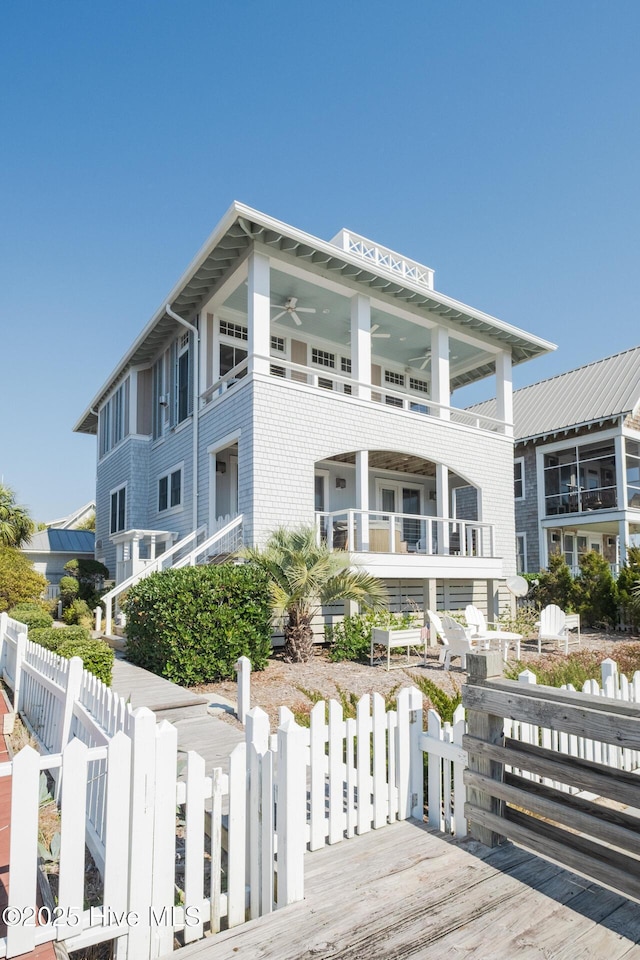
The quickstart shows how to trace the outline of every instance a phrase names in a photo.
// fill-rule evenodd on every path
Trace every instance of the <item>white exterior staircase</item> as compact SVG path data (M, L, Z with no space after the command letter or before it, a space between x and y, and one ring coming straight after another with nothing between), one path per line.
M206 525L201 527L186 536L157 557L141 570L115 586L100 598L105 610L105 622L104 633L108 636L112 634L114 616L118 598L138 582L152 574L166 569L177 568L218 561L236 552L242 544L242 536L243 514L233 517L227 516L216 521L214 530L208 537ZM100 623L96 622L96 629L100 631Z

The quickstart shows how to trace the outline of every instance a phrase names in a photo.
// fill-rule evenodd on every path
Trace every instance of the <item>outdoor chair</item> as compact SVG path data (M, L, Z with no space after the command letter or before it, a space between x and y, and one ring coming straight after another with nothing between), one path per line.
M501 629L499 624L495 622L487 622L484 614L476 605L469 604L465 609L465 615L471 634L471 638L477 641L479 646L486 650L490 649L492 640L497 645L503 658L507 661L510 644L514 644L516 659L520 658L522 635Z
M429 610L427 612L430 623L443 645L439 658L445 670L449 670L452 657L459 657L462 670L466 669L466 655L477 650L477 646L470 638L466 629L451 617L444 613L441 617Z
M569 626L567 622L567 617L560 607L554 604L546 606L541 612L538 627L538 653L540 653L543 640L557 641L559 645L564 645L564 652L568 655L569 635ZM580 643L579 623L579 619L572 617L572 626L576 625L578 630L577 642ZM576 619L578 624L573 624Z

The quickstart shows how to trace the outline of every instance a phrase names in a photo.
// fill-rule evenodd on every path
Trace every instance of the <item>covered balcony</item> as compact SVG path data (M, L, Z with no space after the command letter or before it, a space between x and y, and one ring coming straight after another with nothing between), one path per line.
M229 391L239 390L247 377L256 374L282 381L293 389L304 387L331 393L348 403L355 399L385 407L391 416L397 411L446 420L508 436L512 435L511 377L512 355L519 360L518 347L507 337L488 337L485 323L470 314L444 307L433 299L431 271L425 273L425 293L431 297L417 308L411 300L391 299L387 291L396 287L384 282L374 288L382 293L367 295L278 259L254 252L221 289L204 311L200 394L205 407L222 399ZM451 393L478 380L494 376L498 414L494 417L477 414L453 403Z
M341 454L317 463L315 470L315 495L317 541L327 543L331 550L347 550L358 555L361 563L380 576L437 577L501 576L501 559L496 557L494 526L481 520L479 490L444 465L417 456L387 451L355 451Z

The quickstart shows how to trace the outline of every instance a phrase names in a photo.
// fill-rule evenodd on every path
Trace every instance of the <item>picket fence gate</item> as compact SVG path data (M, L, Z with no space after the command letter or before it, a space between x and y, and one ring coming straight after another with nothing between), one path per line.
M345 718L341 704L319 702L312 708L309 728L298 727L289 709L281 707L277 732L271 732L268 717L259 707L247 712L245 741L231 753L228 775L218 768L207 774L203 757L190 751L183 770L179 764L176 727L142 708L134 712L124 700L87 672L77 658L67 661L29 641L25 626L0 615L0 671L13 692L14 703L38 740L43 755L26 746L12 762L0 765L0 776L12 776L12 809L21 811L11 822L11 879L9 909L36 903L39 774L50 773L60 810L60 861L55 922L10 924L0 943L0 956L14 957L51 938L65 941L71 950L114 938L117 960L155 958L170 954L176 932L188 943L304 898L304 854L411 816L424 819L424 757L427 753L427 819L430 826L460 837L468 832L464 817L465 713L459 706L450 725L429 709L424 729L423 696L415 687L401 690L391 711L378 693L360 698L354 716ZM586 756L625 770L637 768L639 754L506 719L504 731L514 739L542 745L571 756ZM590 680L583 689L588 694L640 702L640 672L630 682L620 675L613 660L602 664L602 685ZM103 881L102 902L84 911L86 843ZM536 682L527 670L519 678L523 684Z

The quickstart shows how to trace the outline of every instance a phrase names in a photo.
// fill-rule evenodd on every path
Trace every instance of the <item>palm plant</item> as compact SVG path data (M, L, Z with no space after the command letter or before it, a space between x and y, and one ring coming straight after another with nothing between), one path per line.
M313 652L312 619L322 606L342 600L352 600L369 607L378 608L385 605L387 598L386 588L378 579L353 566L352 557L345 551L330 551L326 543L318 544L314 527L305 526L292 530L279 528L269 538L264 548L245 548L241 555L265 571L269 575L272 611L283 622L285 642L284 651L286 659L291 662L305 662L311 659Z
M17 504L14 491L4 484L0 484L0 546L13 547L19 548L29 540L34 528L34 524L25 507Z

